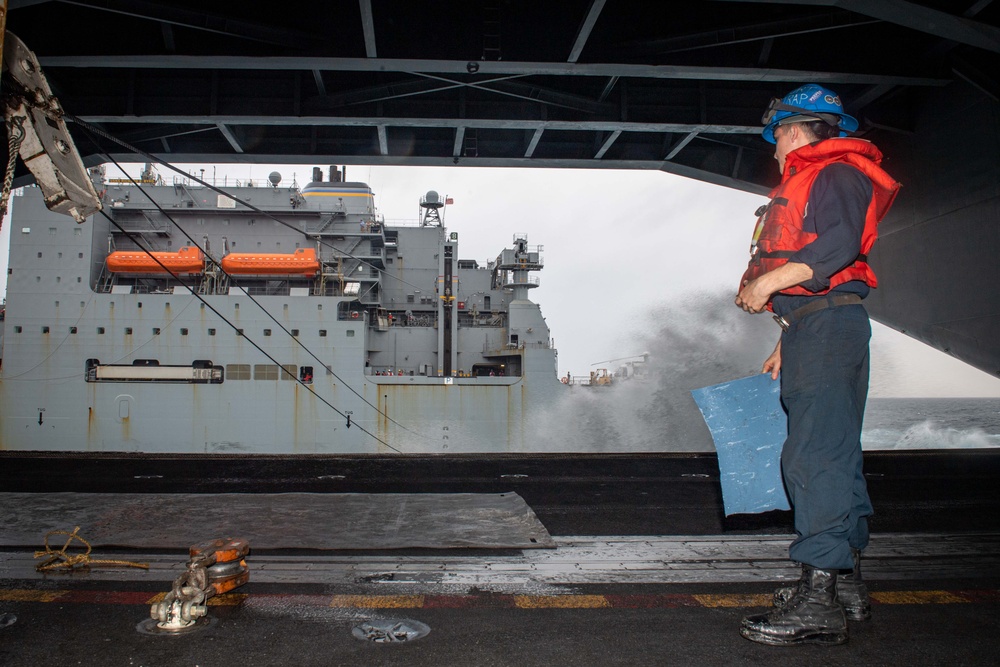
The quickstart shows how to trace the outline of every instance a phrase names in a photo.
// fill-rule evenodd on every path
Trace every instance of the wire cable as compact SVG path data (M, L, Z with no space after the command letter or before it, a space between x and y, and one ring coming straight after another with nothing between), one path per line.
M279 328L320 365L322 366L347 389L378 414L397 426L408 432L421 437L428 437L409 428L395 420L369 401L333 370L331 365L326 364L299 339L295 336L239 283L234 277L226 272L221 265L208 253L206 249L201 247L185 229L173 219L137 181L127 174L120 164L105 152L105 157L124 173L129 180L156 208L169 222L173 224L192 245L200 250L209 261L225 276L233 283ZM126 234L134 243L155 260L148 249L144 248L130 235ZM228 196L224 191L219 191ZM104 215L110 220L110 216Z
M104 130L72 115L65 113L64 118L72 121L92 135L96 134L151 161L161 165L206 188L230 198L239 204L298 233L343 256L356 260L361 264L377 271L384 276L416 289L420 287L388 272L384 269L368 262L317 237L311 237L309 233L290 224L280 219L274 215L232 195L228 192L192 175L185 172L156 156L115 137ZM111 158L91 136L99 151Z
M264 356L307 390L316 398L335 412L346 419L349 428L351 421L350 416L341 411L324 398L315 392L312 387L293 375L279 362L249 337L244 334L236 325L223 315L175 273L165 266L151 251L144 249L151 259L157 263L166 273L170 275L206 307L247 341ZM101 209L100 214L106 218L112 225L139 247L141 247L135 237L105 212ZM402 454L403 452L380 438L358 424L360 430L381 444L398 453Z

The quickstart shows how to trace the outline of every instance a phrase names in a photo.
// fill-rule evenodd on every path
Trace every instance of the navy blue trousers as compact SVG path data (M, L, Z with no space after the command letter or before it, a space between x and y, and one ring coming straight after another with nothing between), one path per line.
M865 308L858 304L831 308L814 313L791 325L781 338L781 399L788 416L788 434L781 456L783 478L793 510L796 538L790 546L789 555L793 561L826 570L853 568L851 548L864 549L869 541L868 518L873 512L864 477L860 437L869 381L869 346L871 327Z

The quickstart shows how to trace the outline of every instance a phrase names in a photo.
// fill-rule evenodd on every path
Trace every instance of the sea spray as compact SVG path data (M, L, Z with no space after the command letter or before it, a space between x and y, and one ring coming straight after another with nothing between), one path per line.
M769 316L750 316L734 306L732 294L719 291L694 293L677 303L660 306L637 320L637 330L629 333L621 347L649 353L649 358L635 378L623 381L617 380L610 386L570 386L553 408L540 415L533 425L538 451L633 452L694 452L715 451L710 435L689 393L693 389L723 382L759 372L763 361L772 350L781 332Z

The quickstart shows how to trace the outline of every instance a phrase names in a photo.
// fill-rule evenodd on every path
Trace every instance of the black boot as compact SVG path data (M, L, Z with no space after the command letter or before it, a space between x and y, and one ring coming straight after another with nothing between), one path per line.
M854 566L852 571L845 573L838 574L836 588L838 600L843 607L847 619L853 621L865 621L871 619L871 605L867 589L861 574L860 563L861 551L852 548ZM775 590L773 597L773 604L777 607L783 607L793 596L798 589L797 587L782 587Z
M780 646L813 643L831 645L842 644L847 641L847 627L843 609L836 599L836 587L837 577L836 572L821 570L803 564L803 572L799 587L785 605L768 613L744 618L740 631L742 636L754 642Z

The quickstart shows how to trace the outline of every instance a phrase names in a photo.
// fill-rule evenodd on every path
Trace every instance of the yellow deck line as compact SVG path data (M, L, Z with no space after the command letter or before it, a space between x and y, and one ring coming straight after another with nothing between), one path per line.
M529 609L579 609L611 607L611 604L604 595L556 595L546 596L514 595L515 607Z
M519 595L501 596L512 601L515 607L523 609L588 609L611 608L617 605L611 601L619 596L563 594L559 595ZM913 591L877 591L869 593L874 604L893 605L946 604L974 604L981 601L976 596L943 590L917 590ZM338 608L375 609L419 609L425 605L425 595L331 595L327 606ZM736 608L771 607L772 594L693 594L689 597L704 608ZM73 595L73 603L82 603L78 592L67 590L0 589L0 602L54 602L67 595ZM208 599L210 606L237 606L252 595L243 593L228 593ZM146 603L151 605L162 601L168 593L162 592L150 595ZM619 602L617 606L627 608L629 604ZM476 601L472 601L467 607L477 607Z
M424 596L420 595L408 596L351 595L333 595L329 607L348 608L382 609L421 608L424 602Z
M871 599L881 604L942 604L969 603L970 600L943 590L932 590L928 591L906 591L870 592Z
M67 591L12 589L10 590L0 590L0 601L19 602L50 602L64 595Z
M729 608L760 607L772 605L772 594L695 594L691 596L700 603L703 607L716 608L720 607Z

